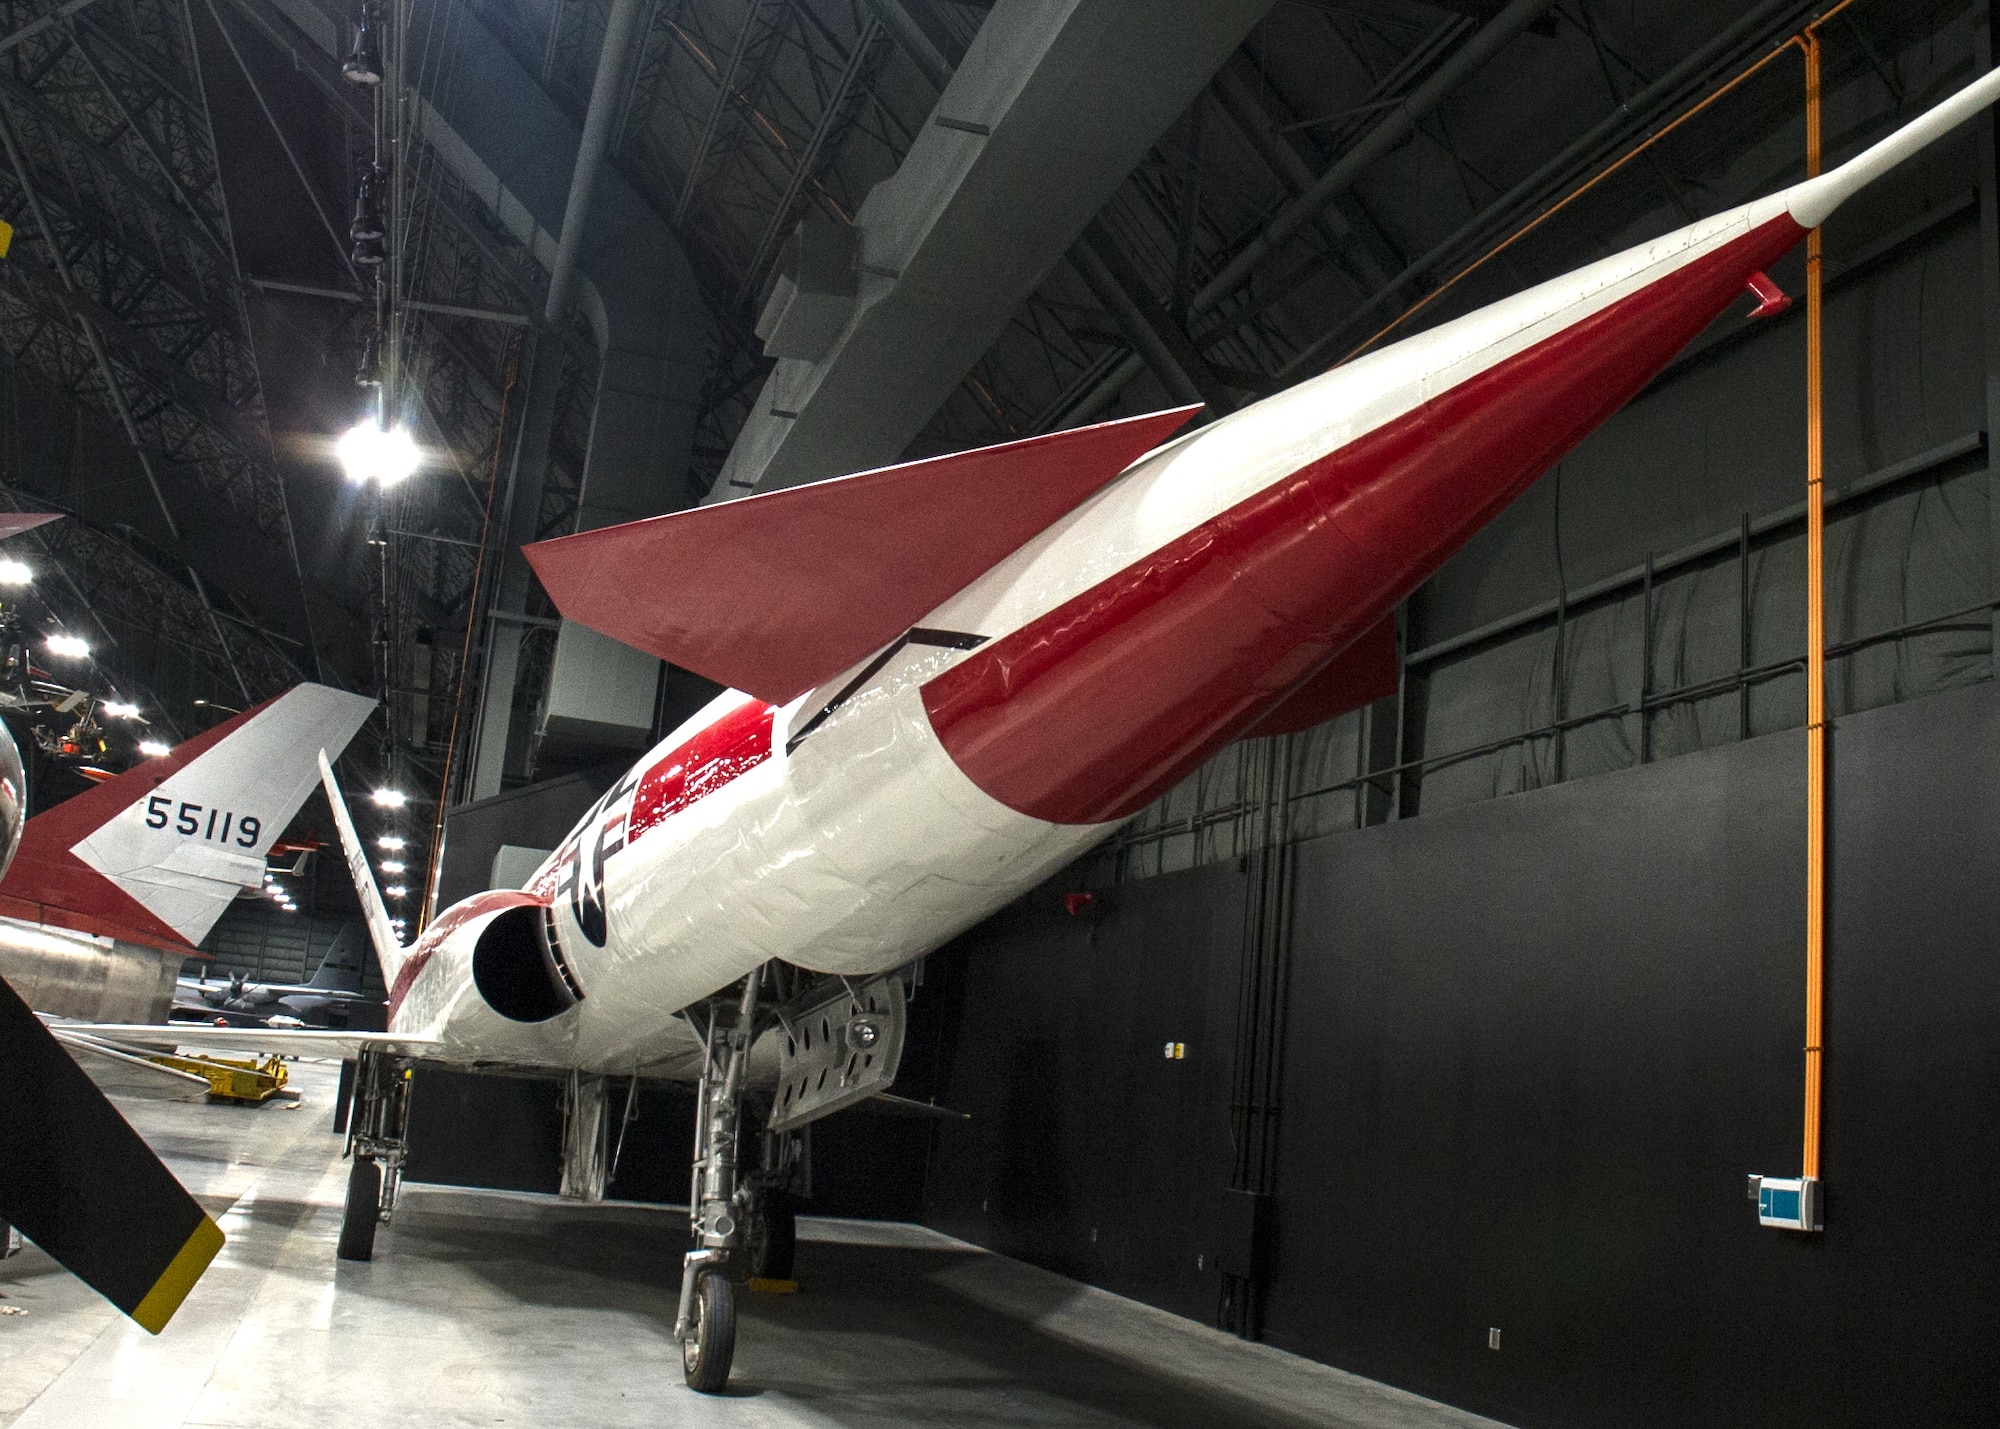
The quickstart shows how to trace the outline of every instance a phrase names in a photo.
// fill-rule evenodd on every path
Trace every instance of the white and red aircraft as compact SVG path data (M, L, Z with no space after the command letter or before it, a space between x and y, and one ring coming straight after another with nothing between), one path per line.
M1630 398L1747 290L1774 310L1768 267L1858 190L2000 96L1996 71L1833 173L1694 224L1364 357L1171 441L1193 409L1119 421L554 540L528 549L543 584L568 617L732 687L645 757L590 811L523 890L482 892L442 912L407 949L394 937L352 827L322 766L391 995L390 1031L375 1035L217 1030L226 1045L363 1048L345 1254L365 1256L401 1156L402 1058L700 1078L693 1221L677 1328L689 1383L711 1391L725 1383L735 1332L727 1259L754 1261L778 1240L790 1134L807 1121L886 1087L901 1049L902 968L1060 869L1232 739L1310 725L1394 688L1394 608L1469 537ZM760 1100L763 1157L739 1169L740 1111L747 1093Z

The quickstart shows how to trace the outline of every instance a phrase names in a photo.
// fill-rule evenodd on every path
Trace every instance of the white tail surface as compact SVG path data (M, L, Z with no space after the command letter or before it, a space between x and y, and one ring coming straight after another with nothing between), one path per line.
M132 799L69 848L72 854L190 943L198 944L237 895L262 887L266 856L314 786L315 758L322 748L343 749L376 706L373 700L320 685L301 684L247 716L242 723ZM145 778L157 761L129 772L113 783Z
M406 960L406 950L395 931L378 888L364 847L354 826L327 755L322 750L318 762L320 778L330 804L348 868L361 903L365 921L386 985L393 990Z

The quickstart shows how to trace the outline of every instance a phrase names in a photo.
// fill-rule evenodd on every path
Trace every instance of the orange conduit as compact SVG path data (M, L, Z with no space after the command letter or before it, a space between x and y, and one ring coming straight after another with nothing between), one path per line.
M1802 1176L1817 1180L1820 1170L1824 1014L1826 726L1824 704L1822 288L1821 231L1816 228L1807 237L1807 429L1808 740L1805 1096ZM1353 360L1448 293L1463 280L1796 47L1805 57L1807 178L1820 176L1822 162L1819 30L1857 0L1839 0L1804 27L1527 222L1346 353L1334 366Z
M1805 1072L1802 1176L1819 1177L1822 1090L1825 912L1826 774L1824 684L1825 644L1823 598L1823 441L1821 229L1815 228L1807 237L1807 469L1806 492L1807 595L1807 851ZM1820 43L1815 25L1803 37L1806 89L1806 168L1808 179L1821 173L1821 124Z

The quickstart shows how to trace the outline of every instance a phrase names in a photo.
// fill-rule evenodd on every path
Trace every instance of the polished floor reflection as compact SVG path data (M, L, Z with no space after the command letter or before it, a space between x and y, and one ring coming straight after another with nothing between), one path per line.
M1458 1429L1490 1422L1232 1338L915 1227L809 1219L801 1223L798 1296L745 1296L732 1394L707 1399L684 1388L670 1336L676 1263L685 1241L681 1214L629 1204L582 1208L542 1198L411 1187L370 1265L337 1264L333 1254L346 1169L330 1121L333 1067L306 1063L293 1072L304 1101L249 1109L121 1096L121 1108L222 1222L230 1243L163 1336L151 1339L35 1250L0 1263L0 1304L28 1312L0 1318L0 1426L134 1429L520 1425L546 1429L681 1426L1381 1426L1386 1429Z

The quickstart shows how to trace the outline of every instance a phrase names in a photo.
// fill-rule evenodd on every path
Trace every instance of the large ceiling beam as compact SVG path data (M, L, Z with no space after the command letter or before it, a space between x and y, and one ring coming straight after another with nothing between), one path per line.
M730 454L709 501L820 479L896 460L1156 140L1177 119L1270 5L1271 0L1076 0L1054 4L999 0L894 176L875 187L856 217L861 277L852 313L825 356L779 360Z

